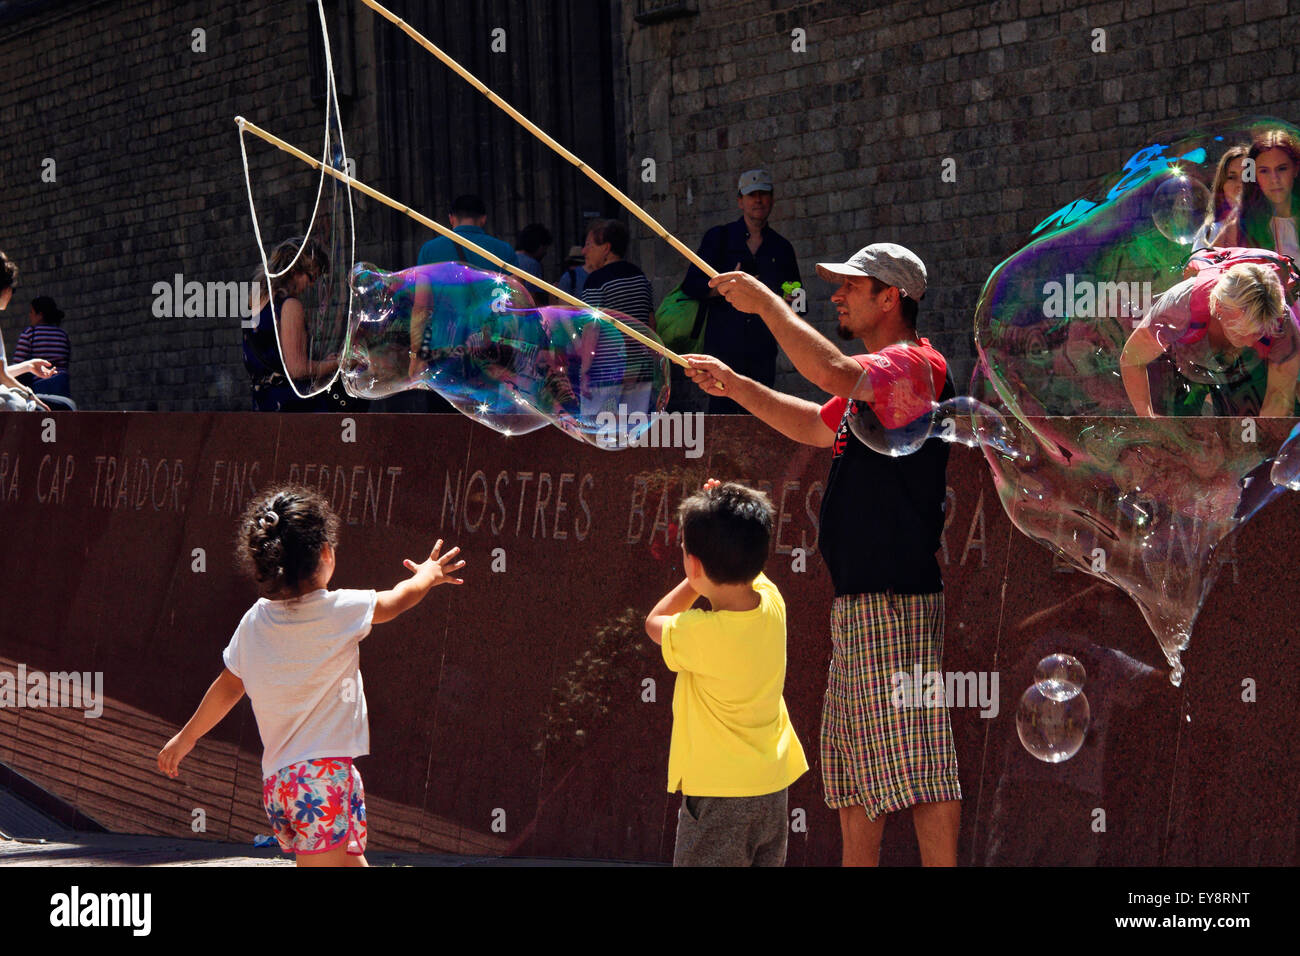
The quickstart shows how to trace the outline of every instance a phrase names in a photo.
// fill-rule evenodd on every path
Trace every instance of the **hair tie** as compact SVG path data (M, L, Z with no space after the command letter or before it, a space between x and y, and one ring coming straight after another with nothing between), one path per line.
M278 525L279 517L277 513L273 510L268 509L264 515L258 518L259 527L266 531L272 530Z

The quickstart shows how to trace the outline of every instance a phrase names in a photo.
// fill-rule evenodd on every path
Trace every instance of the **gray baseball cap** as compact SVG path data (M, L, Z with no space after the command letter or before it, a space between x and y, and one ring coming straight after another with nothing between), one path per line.
M739 178L738 191L742 196L757 191L773 191L772 179L768 171L761 169L745 171Z
M833 282L845 277L858 276L871 276L891 286L897 287L904 295L918 301L924 294L927 287L927 271L920 258L904 247L893 243L875 243L858 250L846 263L816 263L817 274L822 278Z

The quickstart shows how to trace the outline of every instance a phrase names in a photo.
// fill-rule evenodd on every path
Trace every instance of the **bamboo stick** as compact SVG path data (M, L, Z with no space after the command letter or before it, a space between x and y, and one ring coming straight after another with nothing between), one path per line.
M685 368L692 367L685 359L665 346L602 310L597 309L542 279L506 262L482 247L414 210L340 171L322 163L288 143L239 116L234 119L238 127L253 134L304 162L326 173L384 204L409 216L419 223L497 265L502 269L545 290L573 307L588 311L611 323L623 333Z
M579 169L601 188L702 271L710 278L720 274L691 249L670 233L638 205L575 155L557 142L465 69L455 60L400 18L374 0L362 0L367 6L402 29L410 37L454 71L564 159Z

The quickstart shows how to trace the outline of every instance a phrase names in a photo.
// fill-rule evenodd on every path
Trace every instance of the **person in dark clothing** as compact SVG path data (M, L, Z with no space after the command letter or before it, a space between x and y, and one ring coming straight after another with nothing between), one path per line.
M870 448L848 427L853 415L908 407L929 412L928 403L893 404L902 395L929 395L942 402L955 394L945 358L917 332L916 316L928 282L925 267L913 253L893 243L877 243L859 250L845 263L818 263L818 276L841 284L831 299L838 307L840 337L860 340L867 352L848 357L793 312L766 285L740 271L721 274L709 282L739 310L760 316L804 377L835 397L822 405L785 395L735 372L713 356L690 355L688 376L712 396L725 394L784 435L802 443L831 449L832 457L819 520L819 544L835 589L831 626L833 652L823 710L821 756L825 802L840 816L844 865L877 865L886 817L910 806L923 864L955 866L961 798L954 741L945 705L899 704L892 698L891 672L941 672L944 611L942 575L935 555L943 529L948 445L933 436L911 454L894 457Z
M740 271L755 277L768 289L789 301L791 297L782 286L801 282L796 256L790 242L766 225L773 207L774 193L770 175L764 170L749 170L739 178L737 202L742 214L736 221L711 228L704 236L697 254L720 272ZM702 349L737 372L770 388L775 384L777 341L760 318L737 310L710 286L708 278L698 267L690 266L681 287L688 296L708 302L708 310ZM709 403L709 413L742 413L744 409L728 398L712 397Z
M252 310L256 315L254 323L243 331L244 364L249 374L254 409L258 411L289 412L316 412L332 410L329 394L322 393L303 398L300 392L312 390L314 381L330 374L337 366L337 354L316 360L310 357L309 331L302 301L299 297L330 268L328 257L316 242L297 237L280 242L267 257L272 277L270 284L275 306L268 298L266 272L259 266L254 282ZM277 336L276 322L277 315L280 323Z

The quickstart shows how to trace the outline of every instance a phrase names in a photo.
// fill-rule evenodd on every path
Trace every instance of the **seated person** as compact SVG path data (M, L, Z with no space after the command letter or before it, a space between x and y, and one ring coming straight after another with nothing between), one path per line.
M1125 345L1120 360L1123 383L1136 414L1148 417L1164 414L1199 414L1207 396L1219 415L1288 416L1292 413L1300 364L1300 330L1284 299L1281 283L1272 269L1258 264L1239 264L1220 274L1186 279L1167 290L1154 302ZM1159 365L1160 411L1155 408L1148 368L1154 364ZM1262 366L1267 380L1262 386L1254 372Z

